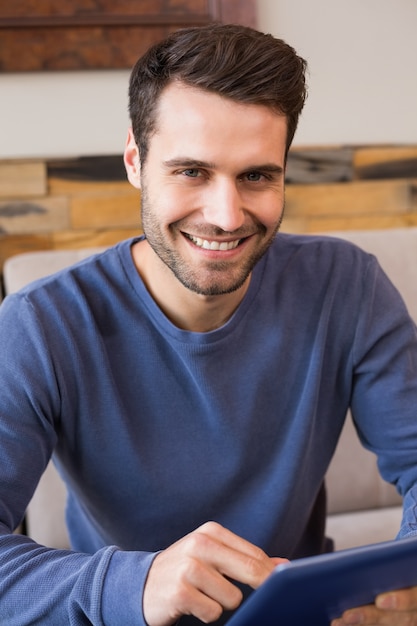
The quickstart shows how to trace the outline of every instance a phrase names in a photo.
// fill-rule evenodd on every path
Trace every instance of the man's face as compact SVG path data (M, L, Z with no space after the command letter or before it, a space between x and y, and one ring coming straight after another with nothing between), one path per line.
M254 266L267 249L278 229L282 218L284 202L284 167L287 125L284 117L263 106L237 103L214 94L173 82L162 93L158 106L156 132L150 137L148 154L141 173L140 184L142 191L142 226L151 248L184 286L196 293L207 295L218 295L232 292L242 286L249 277Z

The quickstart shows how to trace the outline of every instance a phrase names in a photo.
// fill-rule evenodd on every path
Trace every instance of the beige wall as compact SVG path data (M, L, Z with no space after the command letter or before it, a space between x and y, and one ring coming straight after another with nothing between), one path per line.
M303 144L415 143L417 139L417 39L415 32L417 21L417 1L412 0L258 0L258 25L260 29L269 31L291 43L309 62L309 98L298 130L296 142Z
M402 143L417 143L417 39L414 34L417 21L417 0L258 0L259 27L285 39L308 59L310 67L310 95L296 138L296 145ZM123 148L127 123L127 90L128 72L124 71L102 72L35 74L0 74L0 158L71 156L120 153Z

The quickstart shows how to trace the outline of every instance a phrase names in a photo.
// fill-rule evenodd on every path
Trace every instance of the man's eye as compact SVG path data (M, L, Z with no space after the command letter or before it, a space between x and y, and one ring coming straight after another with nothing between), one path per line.
M253 171L255 172L248 172L246 175L246 179L251 182L259 182L263 177L263 175L259 172Z
M199 173L199 170L195 168L189 168L182 171L183 175L184 175L188 177L194 178L198 177Z

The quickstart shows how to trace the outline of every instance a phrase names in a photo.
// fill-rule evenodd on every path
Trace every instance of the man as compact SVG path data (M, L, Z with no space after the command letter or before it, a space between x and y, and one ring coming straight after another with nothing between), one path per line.
M7 624L85 624L169 626L173 624L224 623L250 589L258 587L284 557L291 559L325 551L323 479L350 404L365 443L379 454L381 470L405 497L401 537L415 533L414 505L417 494L417 331L398 295L373 258L349 244L328 238L277 235L283 214L285 162L305 99L304 62L287 43L239 26L210 26L179 31L151 49L133 69L130 85L131 125L124 154L129 181L141 191L144 237L125 242L60 274L43 280L6 299L1 308L0 429L0 612ZM69 490L67 517L73 551L53 551L13 534L40 476L52 452ZM417 624L417 588L383 596L372 606L350 611L335 624Z

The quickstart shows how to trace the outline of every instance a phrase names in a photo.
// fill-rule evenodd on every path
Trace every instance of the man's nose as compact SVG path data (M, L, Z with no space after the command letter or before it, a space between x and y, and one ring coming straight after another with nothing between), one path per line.
M231 232L235 231L243 225L245 220L244 205L236 181L222 180L217 182L210 187L203 212L205 221L220 228L224 231Z

